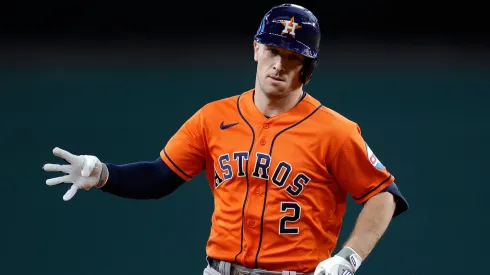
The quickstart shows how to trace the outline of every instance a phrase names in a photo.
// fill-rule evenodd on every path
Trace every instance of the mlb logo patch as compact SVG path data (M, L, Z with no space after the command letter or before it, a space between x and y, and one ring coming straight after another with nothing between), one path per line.
M385 167L379 160L368 145L369 144L365 143L366 147L367 155L368 159L373 166L378 169L384 169Z

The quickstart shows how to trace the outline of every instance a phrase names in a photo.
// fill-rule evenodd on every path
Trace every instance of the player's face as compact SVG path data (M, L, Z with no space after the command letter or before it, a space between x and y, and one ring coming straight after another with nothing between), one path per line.
M257 80L260 87L263 92L270 95L281 95L296 90L301 87L300 74L304 61L304 57L301 55L285 49L277 47L254 43L254 58L257 63Z

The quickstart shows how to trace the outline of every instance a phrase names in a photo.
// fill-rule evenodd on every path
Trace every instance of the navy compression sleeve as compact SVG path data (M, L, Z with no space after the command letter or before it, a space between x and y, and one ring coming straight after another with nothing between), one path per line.
M170 194L185 182L184 180L169 168L160 157L154 161L146 162L139 162L121 165L106 163L109 173L109 177L107 182L100 190L121 197L135 199L158 199Z

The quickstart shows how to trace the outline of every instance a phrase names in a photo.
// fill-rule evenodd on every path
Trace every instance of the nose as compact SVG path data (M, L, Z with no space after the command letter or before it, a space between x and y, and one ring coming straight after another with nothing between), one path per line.
M274 69L278 71L284 71L283 57L282 59L281 55L278 55L276 58L275 62L273 66Z

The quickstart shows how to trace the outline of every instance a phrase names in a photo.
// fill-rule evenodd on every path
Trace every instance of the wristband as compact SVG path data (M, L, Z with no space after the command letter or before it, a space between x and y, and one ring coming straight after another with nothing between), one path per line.
M345 247L341 249L336 255L346 259L353 267L354 268L354 272L357 271L360 266L362 262L362 261L361 257L351 248L349 247Z
M102 188L105 185L107 181L109 176L109 172L107 167L103 162L102 164L102 169L100 177L98 182L96 186L94 187L98 188Z

